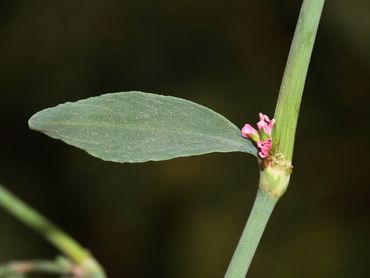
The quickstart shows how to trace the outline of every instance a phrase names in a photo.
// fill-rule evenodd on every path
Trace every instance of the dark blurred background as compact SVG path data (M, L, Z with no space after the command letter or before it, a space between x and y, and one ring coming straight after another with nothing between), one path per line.
M110 92L135 90L172 95L194 101L218 111L240 127L246 122L256 122L258 112L273 113L283 72L301 1L248 0L208 1L169 0L153 1L132 0L118 1L16 1L2 0L0 6L0 182L63 228L91 251L105 267L109 277L222 277L236 245L252 205L257 187L258 171L254 158L241 153L217 154L140 164L117 164L100 161L77 149L28 129L27 122L30 116L41 109L66 102ZM370 2L337 0L326 3L312 59L303 100L295 148L294 171L290 187L279 203L267 228L248 276L258 278L315 277L370 277L370 186L369 169L370 16ZM1 209L0 214L0 262L16 259L52 258L59 252Z

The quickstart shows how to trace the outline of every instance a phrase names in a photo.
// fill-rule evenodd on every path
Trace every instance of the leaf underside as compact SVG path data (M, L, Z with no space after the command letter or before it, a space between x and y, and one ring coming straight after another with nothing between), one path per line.
M256 155L257 151L250 141L242 138L239 128L221 115L205 107L184 99L168 96L133 91L131 92L111 93L74 102L69 102L43 110L33 115L29 121L30 128L40 131L53 138L59 139L69 144L82 149L94 156L104 160L118 162L137 162L165 160L180 157L203 154L213 152L229 152L240 151Z

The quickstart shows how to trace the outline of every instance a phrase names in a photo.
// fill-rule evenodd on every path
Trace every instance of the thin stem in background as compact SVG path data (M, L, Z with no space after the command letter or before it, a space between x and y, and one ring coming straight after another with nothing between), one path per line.
M41 260L21 261L13 261L6 264L0 265L0 277L19 277L15 275L23 274L40 273L50 274L69 275L69 278L73 273L74 269L72 264L64 259L59 258L54 261Z
M37 232L57 248L78 265L84 268L85 273L90 275L94 274L96 276L85 276L87 277L104 278L105 276L104 272L100 266L92 256L72 238L52 223L47 219L3 187L0 184L0 206L2 207L19 220Z

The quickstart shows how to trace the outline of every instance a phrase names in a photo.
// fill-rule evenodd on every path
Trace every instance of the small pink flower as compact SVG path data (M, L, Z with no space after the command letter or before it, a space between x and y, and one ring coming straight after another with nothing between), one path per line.
M269 156L269 154L272 149L272 141L271 136L273 127L275 123L275 118L270 120L268 116L261 113L259 114L260 121L257 123L258 131L249 124L245 124L241 130L242 136L246 138L251 139L256 142L259 149L259 155L261 158L265 158Z
M269 139L265 139L267 140L257 142L257 146L261 149L260 150L259 154L261 158L264 158L268 156L269 154L269 152L272 148L272 141L269 137Z
M262 149L259 153L259 156L262 158L266 158L268 156L268 152L263 150Z
M260 140L258 131L255 129L249 124L245 124L241 131L242 132L242 136L246 138L249 138L256 142Z
M267 116L261 113L259 113L260 121L257 123L258 129L261 133L261 129L269 136L271 136L272 130L275 123L275 119L270 120Z

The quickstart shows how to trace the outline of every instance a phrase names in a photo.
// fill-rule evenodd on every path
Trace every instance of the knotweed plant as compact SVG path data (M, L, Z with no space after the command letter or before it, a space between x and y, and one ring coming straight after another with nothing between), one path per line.
M292 160L295 132L304 85L324 0L304 0L302 6L284 74L274 117L270 119L267 115L260 113L258 123L252 126L253 119L246 119L247 123L241 129L223 116L203 106L187 100L175 97L134 91L105 94L74 102L69 102L37 112L29 121L30 128L84 150L93 156L103 160L124 163L167 160L172 158L206 154L213 152L241 152L250 154L257 159L260 172L260 177L257 196L250 215L225 275L229 278L240 278L245 277L265 227L275 205L287 188L292 170ZM101 278L105 277L103 269L87 251L57 227L2 187L0 187L0 205L43 236L63 253L64 257L53 261L14 262L0 267L0 277L23 277L24 274L38 271L59 274L65 277Z

